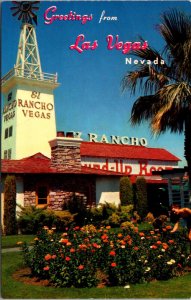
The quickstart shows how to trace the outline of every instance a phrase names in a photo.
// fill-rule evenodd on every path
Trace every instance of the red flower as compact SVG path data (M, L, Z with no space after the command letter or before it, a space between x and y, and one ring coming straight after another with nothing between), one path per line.
M171 225L167 225L166 228L167 230L171 230L172 228L172 226Z
M70 250L70 253L74 253L75 251L74 247L73 249L72 247Z
M78 268L79 270L83 270L84 268L84 266L83 265L79 265Z
M151 247L150 245L150 248L155 249L157 249L157 246L156 245L152 245Z
M146 235L142 232L140 232L139 235L140 236L142 237Z
M101 237L102 240L107 240L108 238L109 237L105 234L104 233Z
M49 254L48 254L43 258L47 261L49 260L53 257Z
M70 241L67 239L61 239L61 243L66 244Z
M112 262L111 265L111 267L116 267L118 265L114 262Z
M174 240L169 240L169 243L172 244L174 243Z
M111 256L115 256L116 254L116 252L114 251L110 251L109 255Z
M139 250L139 249L136 245L134 248L135 251Z
M56 257L56 255L52 255L52 259L55 259Z
M165 243L161 244L163 245L163 247L165 250L168 249L169 246Z
M70 261L72 259L68 256L66 256L65 260L68 261Z
M49 266L45 266L43 269L43 270L48 271L50 269Z
M155 243L159 245L163 243L159 240Z

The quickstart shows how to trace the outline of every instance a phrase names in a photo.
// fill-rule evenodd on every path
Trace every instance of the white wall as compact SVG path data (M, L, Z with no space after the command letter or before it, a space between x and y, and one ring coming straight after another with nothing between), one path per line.
M105 202L110 203L117 205L121 204L120 203L119 194L119 182L120 178L110 177L98 177L96 180L96 204L100 204L102 203L104 204Z

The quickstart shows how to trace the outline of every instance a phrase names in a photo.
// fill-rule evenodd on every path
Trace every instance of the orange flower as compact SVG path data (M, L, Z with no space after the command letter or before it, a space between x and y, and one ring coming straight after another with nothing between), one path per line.
M78 268L79 270L83 270L84 268L84 266L83 265L79 265Z
M111 229L111 226L106 226L106 230L107 228L108 230Z
M121 245L125 245L127 243L123 240L120 241Z
M55 259L57 257L54 253L54 255L52 255L52 259Z
M169 246L165 243L161 244L163 245L163 249L166 249L164 250L168 249Z
M63 239L63 237L60 241L61 243L66 244L70 241L67 239Z
M75 251L74 247L73 249L72 247L70 250L70 253L74 253Z
M70 261L72 259L68 256L66 256L65 260L68 261Z
M101 236L102 241L103 240L107 240L108 239L108 235L104 234Z
M43 270L48 271L50 269L49 266L45 266L43 269Z
M163 243L159 240L155 243L159 245Z
M172 228L172 226L171 225L167 225L166 228L167 230L171 230Z
M47 261L49 260L53 257L49 254L48 254L43 258Z
M152 234L156 233L154 231L150 231L150 234L154 235Z
M109 255L111 256L115 256L116 254L116 252L114 251L110 251Z
M72 245L71 242L67 242L66 245L67 246L71 246Z
M136 245L134 248L135 251L139 250L139 249Z
M146 235L142 232L140 232L139 235L140 236L142 237Z
M119 238L124 236L123 235L122 233L118 233L118 236Z
M118 265L114 262L112 262L111 265L111 267L116 267Z

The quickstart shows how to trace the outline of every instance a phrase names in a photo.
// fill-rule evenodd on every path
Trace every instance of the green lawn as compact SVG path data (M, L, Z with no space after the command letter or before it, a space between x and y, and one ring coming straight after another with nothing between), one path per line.
M13 280L12 275L14 271L22 266L22 257L21 253L17 252L2 254L2 298L8 298L21 299L23 298L28 299L35 298L48 299L71 298L187 298L187 299L191 297L191 273L187 275L167 281L142 284L131 285L129 289L126 289L122 287L104 288L85 288L81 289L73 288L56 288L50 287L32 286Z
M35 236L33 235L12 235L8 236L2 236L1 241L1 247L4 248L9 248L18 247L17 242L21 241L24 242L24 241L28 243L33 242L33 240Z

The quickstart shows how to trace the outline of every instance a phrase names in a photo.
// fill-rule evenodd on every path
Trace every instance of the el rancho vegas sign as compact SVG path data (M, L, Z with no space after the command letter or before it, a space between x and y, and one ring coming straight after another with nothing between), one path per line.
M119 144L126 145L143 146L147 146L147 139L142 137L141 138L124 136L120 136L112 135L108 137L106 134L99 135L95 133L88 133L87 136L87 141L98 143L96 142L103 143ZM72 132L74 138L81 138L82 134L82 132Z

